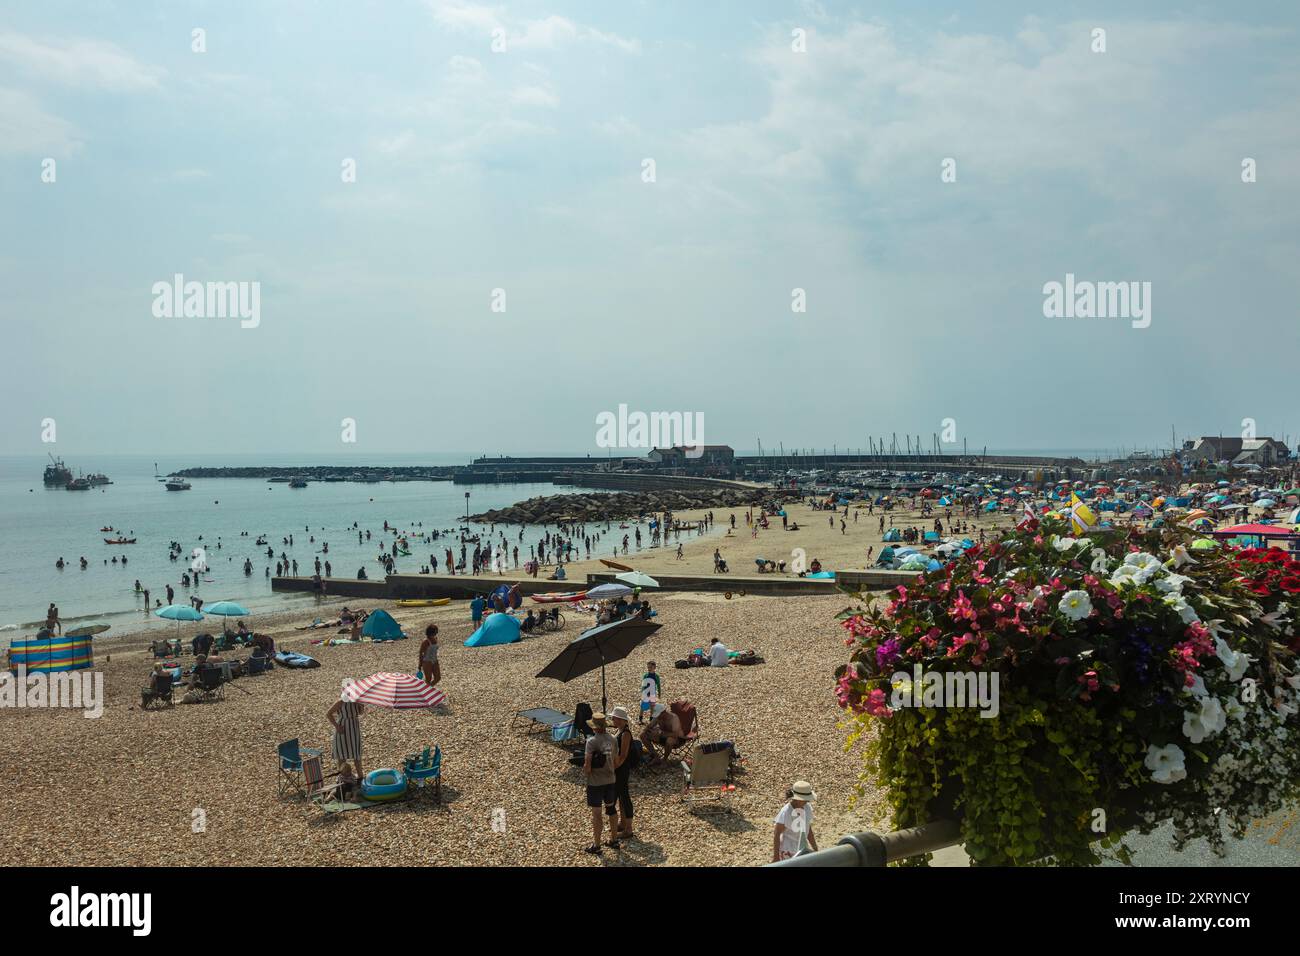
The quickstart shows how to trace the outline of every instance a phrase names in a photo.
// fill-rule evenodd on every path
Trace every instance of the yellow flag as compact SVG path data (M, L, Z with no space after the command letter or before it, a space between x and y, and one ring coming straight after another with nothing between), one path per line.
M1071 522L1074 533L1082 535L1097 525L1097 518L1095 514L1076 494L1072 493L1071 502Z

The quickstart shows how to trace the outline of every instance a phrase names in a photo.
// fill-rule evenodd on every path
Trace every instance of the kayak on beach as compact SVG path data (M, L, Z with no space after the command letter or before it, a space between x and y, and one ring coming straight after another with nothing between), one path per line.
M608 559L600 559L601 563L610 568L616 570L623 572L632 572L634 569L630 566L625 565Z
M580 600L586 597L586 590L577 592L560 592L544 594L537 594L531 595L531 599L535 602L540 603L562 603Z
M396 601L396 604L401 607L426 607L443 606L451 603L451 598L439 598L437 599L409 599Z

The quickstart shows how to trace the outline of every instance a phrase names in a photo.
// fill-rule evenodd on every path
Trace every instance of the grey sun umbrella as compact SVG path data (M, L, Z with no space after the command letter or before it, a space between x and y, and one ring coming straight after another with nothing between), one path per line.
M602 712L607 708L605 676L605 664L623 659L659 628L660 624L636 618L627 618L590 628L565 646L564 650L536 676L566 682L600 668L602 680Z

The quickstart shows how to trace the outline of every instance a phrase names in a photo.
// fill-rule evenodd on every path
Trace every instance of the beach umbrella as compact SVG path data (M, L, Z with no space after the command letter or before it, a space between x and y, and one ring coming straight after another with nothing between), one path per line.
M382 672L358 680L350 681L342 691L345 700L391 709L417 709L435 707L446 702L446 697L441 691L426 683L424 679L403 673Z
M1215 550L1218 548L1218 544L1212 539L1208 538L1202 538L1195 541L1191 544L1191 549L1204 551Z
M625 583L607 583L588 590L587 595L588 599L601 600L622 597L632 593L632 588Z
M380 641L400 639L405 636L400 626L389 613L381 609L371 612L367 618L362 628L361 634Z
M203 620L204 616L201 612L197 611L190 605L176 605L172 604L156 610L154 614L159 617L176 621L176 630L179 637L179 626L181 621L196 621Z
M210 605L205 605L203 609L203 613L221 616L235 616L240 617L247 616L252 612L237 603L228 601L221 601Z
M1287 520L1292 524L1300 523L1300 507L1291 512Z
M616 579L630 585L635 588L654 587L658 587L658 582L653 577L638 571L626 572L616 575Z
M601 672L602 694L602 712L607 709L605 664L625 658L662 625L638 618L627 618L588 629L568 644L558 656L537 674L536 678L548 678L567 682L599 668Z
M83 637L92 636L101 633L110 629L110 625L101 623L82 625L73 629L66 631L63 636L68 637Z

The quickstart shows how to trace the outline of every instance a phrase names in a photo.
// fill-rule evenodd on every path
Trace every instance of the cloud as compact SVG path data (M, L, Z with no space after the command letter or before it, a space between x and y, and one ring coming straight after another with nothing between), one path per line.
M535 86L519 87L511 93L511 102L516 105L554 108L559 105L559 99L551 92L543 88Z
M0 36L0 60L38 79L66 86L98 89L113 92L136 92L158 88L164 70L142 64L114 44L97 40L77 39L62 42L42 41L19 33L3 32Z
M0 88L0 155L42 154L57 158L76 152L83 144L72 124L45 111L36 100L24 92Z

